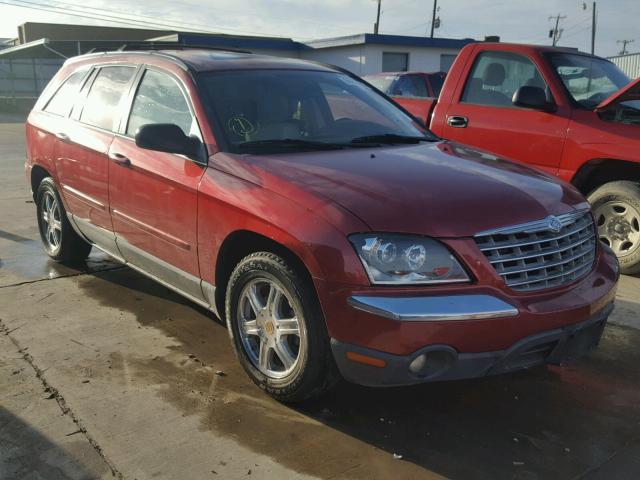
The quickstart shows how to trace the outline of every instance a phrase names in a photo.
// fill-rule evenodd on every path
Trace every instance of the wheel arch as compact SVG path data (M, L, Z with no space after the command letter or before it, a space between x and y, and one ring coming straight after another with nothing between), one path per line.
M285 245L254 231L248 230L238 230L229 234L222 243L218 251L215 269L215 301L217 310L223 318L225 314L225 300L228 282L235 267L244 257L256 252L265 251L276 254L284 259L306 279L317 293L310 270L298 254Z
M640 163L630 161L608 158L601 158L599 159L592 159L586 162L581 166L573 177L571 183L582 192L585 196L597 188L609 182L623 180L640 181Z
M38 188L43 179L49 177L53 176L43 167L39 165L34 165L31 170L30 181L31 182L32 196L35 198Z

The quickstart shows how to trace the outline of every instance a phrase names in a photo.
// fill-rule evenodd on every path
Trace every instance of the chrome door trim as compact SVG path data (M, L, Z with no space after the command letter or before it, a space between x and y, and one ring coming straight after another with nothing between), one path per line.
M75 198L90 206L91 207L96 208L102 211L107 211L106 205L89 195L66 184L62 184L62 189L67 193L71 194Z
M205 301L186 292L178 287L167 282L153 274L136 265L126 261L126 265L171 290L181 295L191 301L209 310L212 310L211 306Z
M116 209L111 209L112 215L113 215L132 226L182 249L187 251L191 250L191 244L166 232L165 232L132 217ZM120 241L122 237L118 237Z
M190 299L197 299L199 304L205 304L209 309L209 305L201 287L201 279L172 265L157 257L131 244L124 238L117 236L116 241L118 247L127 264L145 273L164 284L169 285L182 292Z

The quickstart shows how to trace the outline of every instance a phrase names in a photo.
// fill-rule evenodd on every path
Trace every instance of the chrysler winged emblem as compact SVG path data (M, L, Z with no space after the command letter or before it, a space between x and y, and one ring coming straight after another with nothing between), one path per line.
M557 233L562 229L563 225L561 221L555 216L551 215L551 216L547 217L547 229L552 232Z

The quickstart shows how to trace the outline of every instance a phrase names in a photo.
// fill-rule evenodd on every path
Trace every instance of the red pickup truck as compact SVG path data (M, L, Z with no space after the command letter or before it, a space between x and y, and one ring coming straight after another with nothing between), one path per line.
M496 43L479 43L466 46L460 53L447 76L438 99L410 99L394 96L395 100L416 117L426 122L434 133L443 138L474 146L504 157L529 164L571 183L587 196L592 205L600 239L614 250L618 257L623 272L629 274L640 273L640 79L632 81L612 63L605 59L569 49L527 45Z

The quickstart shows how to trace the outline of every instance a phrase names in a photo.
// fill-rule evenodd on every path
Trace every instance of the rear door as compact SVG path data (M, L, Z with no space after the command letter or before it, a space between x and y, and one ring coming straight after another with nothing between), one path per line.
M114 136L114 131L119 127L119 112L136 72L136 67L131 65L111 65L95 68L76 100L71 116L60 122L60 127L56 132L57 139L56 150L56 168L61 189L69 211L78 227L86 237L111 254L118 255L109 209L108 180L108 164L107 153Z
M442 135L443 137L486 150L507 158L533 165L553 174L558 172L571 111L566 108L560 108L553 113L517 107L512 104L513 93L521 86L537 86L546 90L550 101L554 100L547 84L533 60L526 55L507 51L482 51L476 58L465 83L460 85L448 109Z
M207 165L181 155L148 150L137 147L134 139L137 129L145 124L169 123L178 125L185 134L202 138L187 91L180 79L171 73L155 67L145 67L138 84L131 93L130 110L109 150L109 191L111 212L119 249L128 262L198 300L204 300L200 284L197 244L197 188Z

